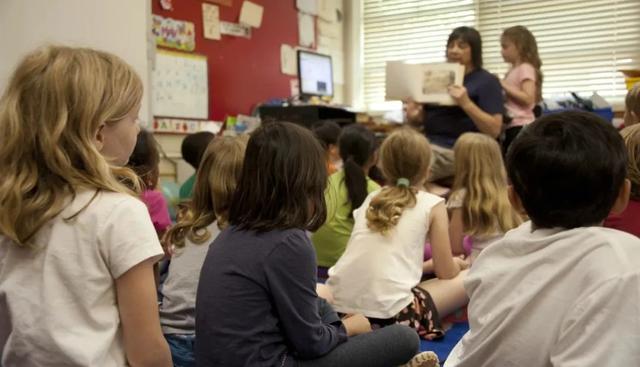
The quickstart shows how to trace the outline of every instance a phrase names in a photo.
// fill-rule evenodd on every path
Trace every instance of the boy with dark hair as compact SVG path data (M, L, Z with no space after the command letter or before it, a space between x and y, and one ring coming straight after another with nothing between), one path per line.
M507 169L512 185L510 196L515 207L527 213L531 220L506 234L504 238L484 250L472 268L465 282L465 287L470 298L469 309L470 330L453 350L445 366L541 366L640 366L640 239L624 232L600 227L609 211L618 212L624 209L629 197L630 184L626 178L626 153L622 139L612 126L595 115L582 112L564 112L543 117L524 130L512 144L507 156Z
M320 141L326 153L326 163L328 175L331 175L337 171L342 165L341 159L339 154L338 145L338 139L341 132L341 128L335 121L329 120L324 120L313 125L312 130L317 139Z
M212 132L203 131L192 134L186 136L181 145L181 151L183 159L193 167L197 171L198 168L203 155L208 145L215 136ZM179 193L180 200L187 200L191 198L196 175L196 172L185 181L180 188Z

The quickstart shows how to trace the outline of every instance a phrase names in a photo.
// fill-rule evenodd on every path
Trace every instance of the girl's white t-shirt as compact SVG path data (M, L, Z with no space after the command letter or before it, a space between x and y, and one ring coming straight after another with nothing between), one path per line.
M100 192L87 207L96 191L79 192L63 212L40 229L31 248L18 247L5 237L0 235L0 366L95 366L106 367L127 365L123 344L121 327L116 297L115 280L136 265L150 258L160 259L163 253L146 207L140 200L124 194ZM75 219L66 219L79 212Z
M329 277L327 283L334 297L334 307L338 312L349 313L361 313L368 317L387 319L394 316L413 301L412 288L419 284L422 274L424 246L429 228L430 213L433 207L444 201L441 197L422 191L417 192L416 205L411 208L405 208L397 225L386 235L371 231L367 226L366 213L370 202L381 190L371 192L361 207L354 211L355 225L345 252L335 265L329 269Z

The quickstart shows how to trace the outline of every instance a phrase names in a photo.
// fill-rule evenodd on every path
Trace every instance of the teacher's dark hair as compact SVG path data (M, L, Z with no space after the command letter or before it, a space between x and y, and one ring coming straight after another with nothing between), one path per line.
M324 150L311 131L300 126L284 122L272 122L261 126L253 132L247 146L241 177L230 205L229 214L229 223L241 229L261 232L280 229L298 228L315 231L323 224L326 218L326 208L324 193L327 182L327 175Z
M482 68L483 64L482 51L482 44L481 37L478 31L471 27L463 26L454 29L451 33L448 38L447 45L447 49L451 44L453 42L459 40L466 43L470 45L471 51L471 56L474 67L478 69Z

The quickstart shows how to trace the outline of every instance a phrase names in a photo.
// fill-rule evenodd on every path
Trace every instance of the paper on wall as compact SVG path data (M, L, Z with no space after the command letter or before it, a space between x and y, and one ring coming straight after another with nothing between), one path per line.
M297 65L296 50L292 47L286 44L281 44L281 72L286 75L297 75Z
M314 43L315 39L315 29L314 20L313 16L306 14L298 13L298 21L299 41L299 45L306 47L312 47Z
M298 79L291 79L290 82L290 89L291 95L292 97L297 96L300 94L299 81Z
M316 15L318 14L318 4L317 0L296 0L296 6L299 11L307 14Z
M203 24L204 38L208 39L219 40L221 39L220 31L219 18L219 10L218 6L205 3L202 3Z
M225 35L229 35L238 37L251 38L251 27L247 26L241 24L221 21L220 24L220 33Z
M340 24L332 22L328 22L328 21L322 19L318 19L318 31L319 35L320 35L332 38L338 38L339 36L339 31L338 27L340 27Z
M258 29L261 25L263 14L263 7L259 5L249 1L244 1L242 5L240 14L239 23L250 26Z
M333 22L337 21L337 9L336 0L318 0L318 16L326 21Z

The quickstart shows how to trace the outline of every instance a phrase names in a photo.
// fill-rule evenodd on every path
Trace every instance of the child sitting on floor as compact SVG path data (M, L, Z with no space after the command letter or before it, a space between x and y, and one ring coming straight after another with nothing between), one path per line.
M464 282L470 298L468 310L470 330L453 349L446 362L447 367L519 366L536 367L559 366L640 366L640 310L637 303L640 298L640 239L627 233L600 226L608 213L623 210L629 198L630 184L626 178L626 155L623 140L611 124L591 113L583 112L563 112L545 116L528 126L512 144L507 155L507 171L513 187L509 194L514 206L525 211L531 219L509 233L481 253Z
M449 241L447 212L442 198L424 191L431 161L431 149L427 140L422 134L410 129L402 129L392 133L383 143L380 149L382 172L387 181L388 185L371 193L354 213L355 225L349 242L343 255L329 271L328 285L334 296L334 306L339 313L363 313L375 325L405 324L415 329L422 338L431 339L442 336L444 331L440 325L440 316L444 316L465 304L467 300L462 284L467 264L463 259L453 257ZM424 243L427 239L431 242L433 255L433 270L438 278L421 283L423 268L422 256Z

